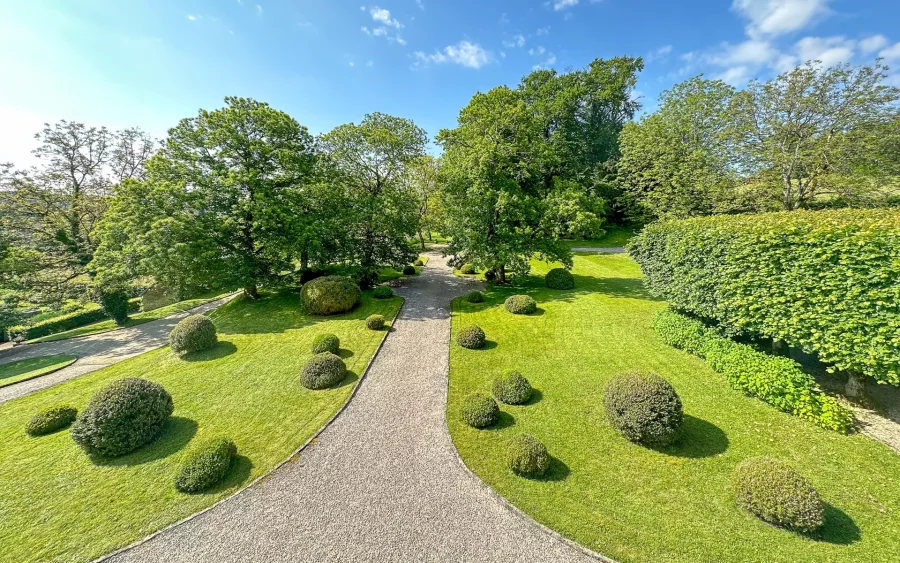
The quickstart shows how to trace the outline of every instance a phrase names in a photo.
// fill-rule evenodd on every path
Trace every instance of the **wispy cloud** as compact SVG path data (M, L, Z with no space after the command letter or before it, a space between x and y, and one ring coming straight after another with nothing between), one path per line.
M255 6L257 14L261 16L263 13L263 6L259 4L256 4Z
M502 41L503 46L507 48L513 48L520 47L520 48L524 46L526 42L526 38L521 34L518 34L513 36L509 39Z
M370 7L370 14L373 20L383 25L400 29L404 27L396 18L392 18L390 11L386 9L376 6Z
M750 37L775 36L786 34L805 28L819 18L826 15L830 12L828 5L831 0L733 0L732 8L749 20L746 29L747 33Z
M536 30L535 35L538 36L543 36L549 34L551 28L548 24L548 26L543 27Z
M469 68L479 69L491 62L492 58L489 52L484 49L479 45L466 40L463 40L456 44L447 46L442 50L429 54L420 51L414 52L415 61L414 68L419 68L430 63L439 64L449 63L456 64Z
M405 26L391 15L390 11L377 6L373 6L367 10L366 6L361 6L360 9L363 13L367 11L377 26L371 28L364 26L360 29L368 35L376 37L384 37L387 41L401 45L407 45L406 40L401 37L399 30Z
M563 10L574 6L579 4L579 0L554 0L553 7L554 10L557 11Z
M423 0L416 0L417 5L421 10L425 10L425 7L423 3Z

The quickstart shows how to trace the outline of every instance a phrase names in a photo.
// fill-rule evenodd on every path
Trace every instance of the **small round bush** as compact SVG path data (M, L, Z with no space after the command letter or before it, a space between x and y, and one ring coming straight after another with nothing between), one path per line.
M532 387L526 378L516 371L511 371L504 375L494 380L492 388L494 397L500 402L511 405L520 405L526 403L531 397L533 391Z
M219 482L225 477L237 452L237 448L231 440L223 438L218 438L203 443L192 450L185 456L174 479L175 488L181 492L194 493L207 489Z
M460 330L456 337L456 341L461 347L469 349L481 349L485 344L486 340L486 336L483 330L479 327L475 325L471 325Z
M174 410L171 395L160 385L141 378L125 378L111 383L93 396L74 422L71 432L73 440L90 456L115 457L129 453L155 439Z
M812 485L792 467L776 459L764 457L745 459L735 469L733 476L733 484L737 504L759 518L774 525L805 533L813 532L824 524L824 505L819 495Z
M459 411L462 421L468 425L475 428L484 428L495 424L499 418L499 407L494 399L487 395L482 393L476 393L466 396L463 400Z
M545 275L545 284L548 288L560 290L574 289L575 285L574 279L571 273L567 270L563 268L553 268Z
M315 390L320 390L329 388L334 386L341 382L346 376L346 367L342 359L333 353L326 352L315 355L309 360L308 360L301 373L301 384L308 389Z
M513 295L505 300L505 307L509 313L520 315L526 315L534 313L537 309L537 305L534 299L526 295Z
M301 301L307 313L314 315L330 315L348 312L359 302L361 297L360 286L348 278L340 276L323 276L315 279L303 285L301 292Z
M528 434L518 434L510 440L507 453L507 466L515 473L521 476L532 477L540 477L545 473L549 465L550 458L547 449L539 440Z
M380 330L384 328L385 324L385 320L383 316L377 314L373 314L366 318L365 322L368 329L373 330Z
M31 436L39 436L51 433L68 426L76 419L77 413L77 409L68 405L57 405L39 412L32 417L26 427L26 433Z
M459 269L459 273L466 275L476 274L477 272L475 268L472 264L466 264L462 265Z
M128 318L129 300L129 296L128 291L124 288L117 287L113 288L105 288L98 290L97 298L104 311L113 319L116 324L120 326L124 325Z
M408 265L403 268L403 274L406 275L415 275L417 272L414 266L410 265Z
M169 334L169 340L172 351L180 355L204 350L215 346L217 342L216 328L212 320L202 314L195 314L182 319Z
M314 354L319 354L327 352L335 354L338 352L340 345L340 340L335 334L320 334L315 337L310 351Z
M471 303L481 303L485 300L482 292L477 290L472 290L466 297L467 301Z
M390 287L386 286L379 286L374 289L373 293L373 297L377 299L387 299L393 297L393 291Z
M648 446L659 447L670 445L680 437L683 419L683 409L681 401L674 388L663 378L655 374L634 372L622 374L615 377L608 383L605 390L604 403L611 424L628 440Z
M421 267L425 265L425 264L422 259L417 259L413 264L414 266Z

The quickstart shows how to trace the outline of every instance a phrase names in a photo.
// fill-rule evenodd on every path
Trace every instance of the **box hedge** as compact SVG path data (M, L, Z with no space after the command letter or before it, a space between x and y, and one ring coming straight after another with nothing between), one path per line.
M8 331L11 338L22 337L26 340L34 339L66 331L104 320L110 318L100 305L93 303L89 303L79 310L51 318L28 325L21 325L10 327ZM131 313L140 311L140 298L133 298L128 301L128 312Z

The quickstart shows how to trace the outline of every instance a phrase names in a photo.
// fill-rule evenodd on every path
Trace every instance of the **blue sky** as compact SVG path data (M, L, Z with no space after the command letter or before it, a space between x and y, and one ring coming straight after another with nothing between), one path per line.
M475 92L503 84L513 85L534 67L582 68L594 58L626 55L645 56L646 66L637 88L646 110L653 110L659 91L700 72L740 86L755 75L766 78L805 59L819 58L826 62L871 62L879 55L900 69L900 0L370 0L104 0L12 0L0 3L0 162L31 163L32 136L44 122L67 119L114 128L136 125L161 138L180 118L220 106L225 95L250 96L286 111L317 134L376 110L413 119L433 136L443 127L453 127L458 112ZM900 73L891 78L900 86Z

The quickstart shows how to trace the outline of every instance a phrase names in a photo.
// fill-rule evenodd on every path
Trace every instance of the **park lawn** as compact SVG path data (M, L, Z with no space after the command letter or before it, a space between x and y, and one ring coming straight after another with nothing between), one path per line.
M453 302L453 331L474 322L484 328L489 342L484 350L466 350L452 343L448 419L453 440L467 466L503 496L538 521L585 546L622 562L741 562L747 560L790 563L834 561L851 562L896 562L900 548L900 456L885 446L862 435L845 436L822 429L735 391L701 360L663 344L651 329L651 319L665 304L646 295L637 265L626 255L575 256L576 289L567 292L545 289L539 278L530 278L523 287L489 290L483 304L471 304L460 298ZM794 465L814 484L827 504L825 526L815 537L805 537L767 525L735 506L730 487L733 467L744 458L761 455L775 456ZM674 385L686 408L685 436L679 444L660 452L628 443L608 424L602 402L604 386L613 375L632 370L656 371ZM465 426L458 418L459 401L472 391L490 392L490 381L502 371L519 369L538 391L529 406L501 406L503 414L496 428L480 431ZM545 444L553 457L547 477L532 481L515 476L505 467L505 445L511 435L527 431ZM526 292L537 300L540 310L532 316L512 316L501 306L506 295ZM551 266L535 262L532 273L542 275Z
M71 364L77 360L76 356L68 355L52 355L20 360L4 364L0 364L0 387L2 387L37 377L63 368Z
M298 291L264 295L257 302L239 298L212 313L221 340L216 348L180 360L166 347L0 406L0 559L9 562L88 561L132 542L200 510L233 493L286 458L316 432L345 403L386 332L367 330L363 319L376 312L392 320L403 299L374 300L365 291L362 304L349 314L329 318L311 317L301 313ZM23 429L33 414L52 405L65 402L82 409L92 394L110 382L125 377L142 377L162 384L173 397L175 411L159 439L131 454L96 465L73 443L68 429L40 438L28 438ZM185 452L196 443L217 436L232 438L239 451L225 482L205 494L188 495L175 491L172 478ZM335 333L341 340L341 352L351 373L339 387L323 391L308 391L299 384L299 372L310 354L313 337L323 332Z
M636 234L634 229L628 227L614 226L607 226L604 235L597 239L585 240L566 240L562 242L570 248L580 247L585 248L596 248L623 247Z

